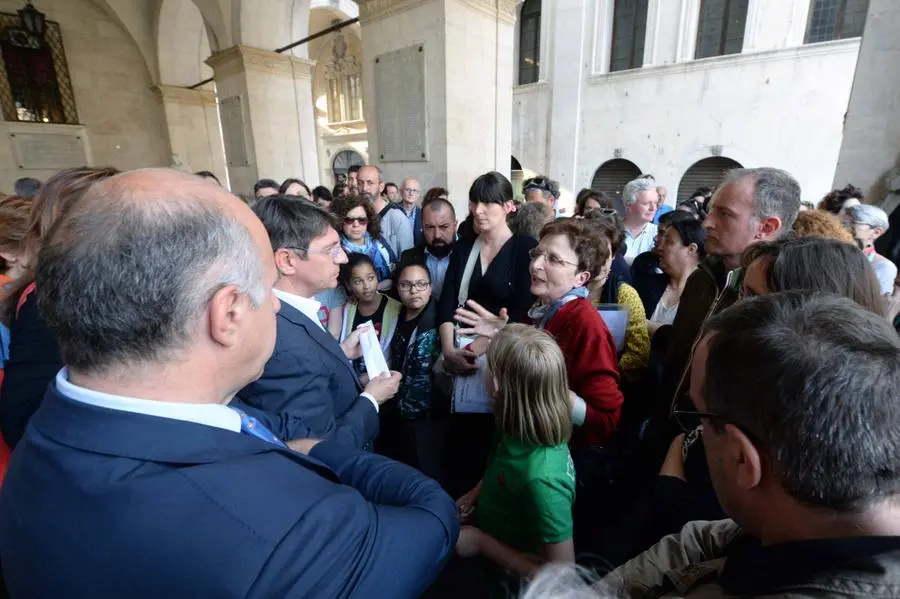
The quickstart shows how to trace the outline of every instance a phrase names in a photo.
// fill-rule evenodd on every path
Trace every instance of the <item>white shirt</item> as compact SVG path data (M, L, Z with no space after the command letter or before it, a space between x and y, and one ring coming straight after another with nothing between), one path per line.
M318 301L293 294L277 289L273 289L274 293L279 300L284 302L302 313L319 326L321 330L326 331L319 318L319 312L321 305Z
M319 312L321 305L318 301L293 294L277 289L272 290L278 298L298 310L314 322L327 334L331 337L331 333L326 331L319 318ZM378 413L379 405L373 396L368 393L364 392L359 394L370 401Z
M57 390L68 398L87 404L103 408L177 420L215 427L238 433L241 431L241 417L237 412L222 404L198 404L150 400L114 395L84 388L70 382L67 369L63 368L56 376Z
M655 244L658 231L658 226L648 222L641 231L635 238L626 227L625 234L625 238L627 246L625 257L629 266L637 256L645 252L652 250Z

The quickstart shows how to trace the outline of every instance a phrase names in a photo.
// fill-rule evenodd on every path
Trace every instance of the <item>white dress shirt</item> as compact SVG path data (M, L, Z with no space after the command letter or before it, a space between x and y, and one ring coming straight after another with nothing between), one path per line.
M81 387L70 382L67 369L63 368L56 376L56 383L58 391L72 400L103 408L195 423L240 433L241 429L241 417L237 412L222 404L201 404L159 401L113 395Z
M286 303L302 313L319 326L321 330L326 331L319 318L319 312L321 305L318 301L293 294L277 289L273 289L274 293L279 300Z
M630 265L637 256L645 252L652 250L655 245L658 230L658 226L648 222L641 231L635 238L626 227L625 234L625 238L627 247L625 255L626 262Z

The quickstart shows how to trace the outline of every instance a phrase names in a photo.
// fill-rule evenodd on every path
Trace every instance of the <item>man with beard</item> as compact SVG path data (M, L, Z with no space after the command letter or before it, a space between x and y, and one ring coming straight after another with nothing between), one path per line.
M431 276L432 295L436 303L439 300L451 255L456 243L456 233L457 223L454 208L448 200L442 198L438 198L428 203L421 209L424 238L424 246L418 246L405 251L401 258L401 264L411 260L420 263L425 263Z

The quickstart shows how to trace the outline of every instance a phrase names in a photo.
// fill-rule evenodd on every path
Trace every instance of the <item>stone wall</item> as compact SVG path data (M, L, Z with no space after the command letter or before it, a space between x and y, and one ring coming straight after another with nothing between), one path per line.
M84 125L94 165L110 165L123 169L151 166L169 165L171 160L165 117L160 99L153 88L153 80L144 59L128 33L90 0L41 0L35 4L51 20L60 23L80 123ZM20 171L12 157L8 136L9 125L4 124L0 146L0 190L10 192L15 179L23 175L46 177L48 173ZM20 0L0 0L0 12L14 13L24 5Z

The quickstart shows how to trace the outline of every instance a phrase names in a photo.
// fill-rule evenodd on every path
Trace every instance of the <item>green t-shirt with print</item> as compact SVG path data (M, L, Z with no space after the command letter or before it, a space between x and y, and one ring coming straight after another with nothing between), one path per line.
M518 551L537 554L542 545L562 542L572 537L572 508L575 497L575 469L566 443L554 446L537 446L524 443L504 434L492 456L484 475L476 512L476 524L479 529Z

